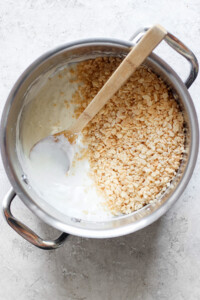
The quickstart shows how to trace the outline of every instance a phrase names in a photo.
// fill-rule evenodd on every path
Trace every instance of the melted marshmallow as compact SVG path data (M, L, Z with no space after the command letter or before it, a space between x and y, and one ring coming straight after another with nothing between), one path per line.
M67 67L52 76L50 81L48 74L46 83L41 86L34 86L26 96L25 103L18 121L17 132L18 137L17 153L25 174L31 187L37 195L49 204L55 209L70 217L91 221L104 221L112 218L113 216L109 211L105 209L105 199L98 194L93 179L89 176L90 165L87 159L78 160L74 156L74 160L68 172L69 166L72 160L74 154L82 150L86 147L81 141L81 135L77 138L75 148L70 148L68 142L64 136L60 136L58 145L55 145L54 141L44 138L54 133L69 128L73 121L72 114L73 116L74 106L70 104L70 100L73 94L78 87L77 83L70 83L71 75ZM65 108L66 102L67 98L69 107Z

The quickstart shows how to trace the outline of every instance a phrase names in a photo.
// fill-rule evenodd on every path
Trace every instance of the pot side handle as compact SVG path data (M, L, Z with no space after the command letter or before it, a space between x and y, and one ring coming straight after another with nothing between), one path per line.
M11 188L3 200L3 212L6 220L9 225L20 235L25 239L35 246L42 249L47 250L52 250L57 248L61 246L65 241L69 234L65 233L63 233L55 240L44 240L41 238L29 228L14 217L11 212L11 204L14 199L16 195L15 191Z
M176 37L170 33L168 32L164 39L168 44L171 47L189 61L190 65L190 73L188 77L185 82L186 87L189 88L195 80L198 74L199 69L199 65L196 57L192 51L187 47ZM138 42L149 28L150 27L146 27L136 32L130 39L134 44L138 43Z

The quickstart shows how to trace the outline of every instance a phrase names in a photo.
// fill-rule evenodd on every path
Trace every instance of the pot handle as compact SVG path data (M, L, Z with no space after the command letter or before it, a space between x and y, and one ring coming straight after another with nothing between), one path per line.
M61 246L65 241L69 234L66 233L62 233L56 240L44 240L41 238L36 234L29 228L14 217L11 212L11 204L16 195L15 191L11 188L3 200L3 212L6 220L9 225L20 235L25 239L35 246L42 249L47 250L52 250L57 248Z
M199 68L198 62L196 57L192 51L188 48L176 37L170 33L168 32L164 39L168 44L171 47L189 61L190 65L190 73L188 77L185 82L186 87L189 88L195 80L198 74ZM147 27L144 28L136 32L129 40L133 42L134 44L138 43L138 42L149 28Z

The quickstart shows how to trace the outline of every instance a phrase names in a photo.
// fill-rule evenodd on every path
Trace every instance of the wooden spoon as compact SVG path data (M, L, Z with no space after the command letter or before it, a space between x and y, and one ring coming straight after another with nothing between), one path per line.
M167 32L163 27L159 25L155 25L147 31L145 35L141 39L136 46L134 46L126 57L97 94L87 107L82 113L72 126L68 128L68 129L50 136L40 141L33 147L31 151L41 143L41 141L50 140L52 141L53 136L57 142L60 135L64 135L68 140L71 144L75 142L77 136L83 129L94 117L102 108L106 103L120 88L129 78L133 73L142 63L158 44L163 40L167 33ZM63 151L63 145L62 148Z
M149 29L136 46L134 46L130 52L115 71L97 94L72 126L65 130L54 135L57 136L63 133L66 137L70 137L72 143L76 137L83 129L94 117L102 108L106 103L120 88L129 78L133 73L142 63L153 50L163 39L166 36L167 32L161 25L156 25Z

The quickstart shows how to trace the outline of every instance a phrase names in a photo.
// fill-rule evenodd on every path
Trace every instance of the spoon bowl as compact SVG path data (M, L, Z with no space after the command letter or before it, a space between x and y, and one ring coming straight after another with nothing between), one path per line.
M41 140L33 146L29 156L31 161L37 168L41 163L43 167L42 169L44 174L49 173L55 174L55 172L58 168L63 169L66 173L70 168L76 151L75 146L64 134L58 133L60 134L52 135L48 136Z

